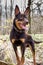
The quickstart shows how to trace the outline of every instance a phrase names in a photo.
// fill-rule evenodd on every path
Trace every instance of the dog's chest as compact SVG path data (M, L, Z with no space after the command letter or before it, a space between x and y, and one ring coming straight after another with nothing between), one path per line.
M14 38L18 39L25 38L25 33L24 32L20 33L19 33L15 31L14 34Z

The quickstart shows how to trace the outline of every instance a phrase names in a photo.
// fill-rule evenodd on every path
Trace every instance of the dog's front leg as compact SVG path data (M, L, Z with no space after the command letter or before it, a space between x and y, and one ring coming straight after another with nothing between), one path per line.
M20 65L20 59L18 55L17 48L17 47L14 43L13 46L15 53L17 61L17 65Z
M24 65L24 59L25 61L24 55L25 51L25 47L24 42L21 47L21 53L22 55L21 60L21 64L19 65Z

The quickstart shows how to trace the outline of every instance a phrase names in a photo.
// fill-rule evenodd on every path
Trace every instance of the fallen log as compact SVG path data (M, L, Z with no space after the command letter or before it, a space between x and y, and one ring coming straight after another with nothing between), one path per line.
M17 64L13 64L0 60L0 65L15 65Z
M7 62L1 61L0 60L0 65L10 65L6 63Z

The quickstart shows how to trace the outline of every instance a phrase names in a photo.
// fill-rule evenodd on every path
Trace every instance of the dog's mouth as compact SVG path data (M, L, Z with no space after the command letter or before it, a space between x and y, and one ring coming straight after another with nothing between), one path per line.
M16 24L17 28L21 30L22 29L27 30L26 24L27 26L28 22L26 19L25 21L20 19L21 20L16 21Z
M26 28L26 23L21 23L23 22L19 23L20 28L25 30Z

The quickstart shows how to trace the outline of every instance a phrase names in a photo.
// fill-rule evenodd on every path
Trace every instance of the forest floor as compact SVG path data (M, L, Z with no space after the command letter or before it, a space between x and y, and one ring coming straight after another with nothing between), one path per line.
M11 63L13 65L17 64L16 63L16 59L14 51L11 43L9 37L9 35L0 35L0 60L5 62L9 64ZM37 63L41 63L41 65L43 65L43 42L39 44L35 44L36 57L36 61ZM31 48L27 48L25 52L25 61L24 65L33 65L33 58L32 60L33 56L32 58L32 53L30 49ZM43 34L37 34L35 35L33 34L31 35L34 40L39 41L43 41ZM13 52L12 53L12 51L13 51ZM20 53L20 52L19 51L19 53ZM14 63L15 63L16 64L14 64Z

